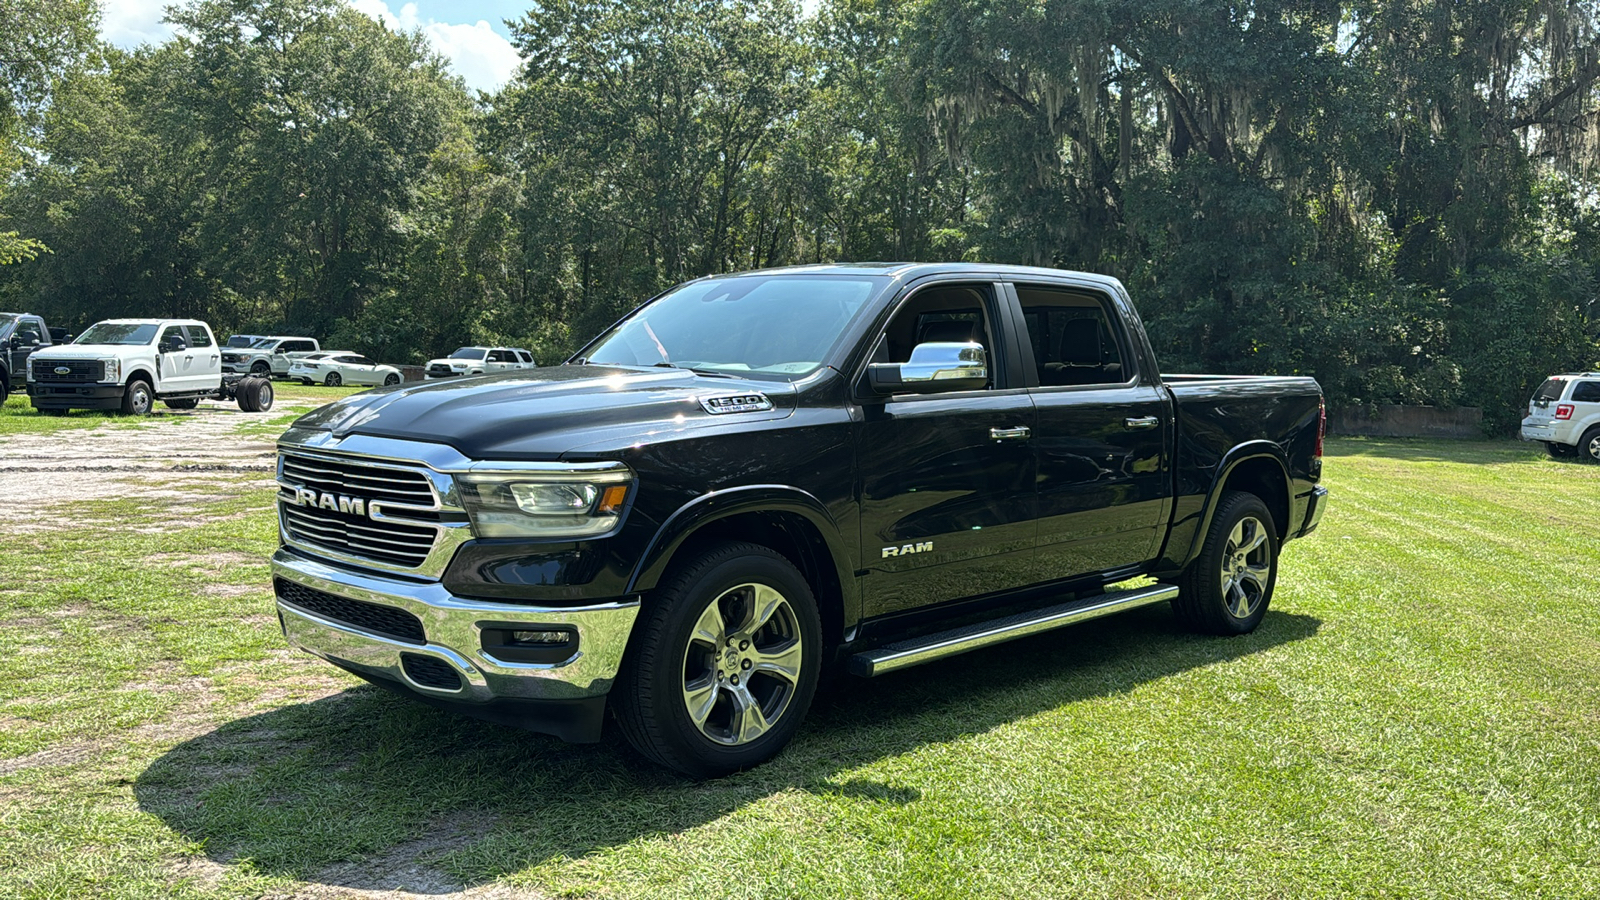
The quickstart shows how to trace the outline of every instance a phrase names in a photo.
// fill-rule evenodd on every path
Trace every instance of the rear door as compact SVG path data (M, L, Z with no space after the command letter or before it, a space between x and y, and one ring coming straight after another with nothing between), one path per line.
M194 389L205 389L221 386L221 353L207 327L203 325L186 325L185 329L188 335L190 349L194 356L193 367L193 374L200 386Z
M1007 368L1008 354L1015 353L1000 306L1000 289L995 283L945 282L923 287L902 300L889 322L874 338L873 362L905 362L917 343L971 339L985 346L991 382L985 389L923 395L903 394L884 399L868 396L858 372L859 422L857 433L864 608L871 618L1021 586L1029 582L1035 536L1035 459L1029 436L1035 419L1028 391Z
M1106 573L1114 576L1147 562L1158 553L1171 498L1170 449L1174 427L1171 400L1137 354L1125 302L1097 285L1018 281L1008 287L1027 336L1028 375L1038 423L1033 444L1037 456L1039 499L1038 580L1043 581Z

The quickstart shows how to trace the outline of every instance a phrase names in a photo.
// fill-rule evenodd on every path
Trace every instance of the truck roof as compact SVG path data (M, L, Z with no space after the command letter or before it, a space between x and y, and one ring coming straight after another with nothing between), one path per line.
M108 323L113 324L157 324L203 325L210 328L204 321L187 318L175 318L159 317L155 318L118 318L102 320L94 324Z
M801 265L709 276L711 278L730 278L789 274L856 275L870 275L887 276L909 280L932 275L949 274L1008 277L1070 276L1077 279L1095 282L1110 287L1119 284L1115 278L1101 274L1053 268L1005 264L978 263L858 262Z

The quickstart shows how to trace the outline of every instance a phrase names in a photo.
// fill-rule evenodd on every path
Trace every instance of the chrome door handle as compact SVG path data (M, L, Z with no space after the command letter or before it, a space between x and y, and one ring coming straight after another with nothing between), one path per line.
M1127 428L1147 428L1156 427L1159 423L1159 418L1155 415L1135 418L1125 418L1125 424Z
M1031 429L1025 425L1011 428L990 428L990 435L992 439L1001 440L1012 440L1027 439L1031 433Z

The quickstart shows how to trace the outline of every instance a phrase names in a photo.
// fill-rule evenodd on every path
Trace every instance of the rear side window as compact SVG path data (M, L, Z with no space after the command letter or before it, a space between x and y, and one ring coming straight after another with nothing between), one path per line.
M532 363L533 359L531 355L528 351L520 350L515 350L516 353L521 362L526 363Z
M209 347L213 345L211 337L205 328L201 326L189 325L191 326L184 326L189 336L189 342L192 347Z
M1040 386L1062 386L1125 383L1133 373L1124 364L1119 342L1103 299L1081 293L1018 285L1017 290L1034 355Z
M284 342L278 348L278 353L303 352L312 351L316 349L312 342L307 340L293 340Z
M1535 402L1543 401L1547 402L1560 399L1566 385L1566 380L1558 378L1552 378L1546 380L1536 391L1533 398Z
M1575 402L1600 402L1600 381L1587 381L1577 383L1573 390L1571 400Z

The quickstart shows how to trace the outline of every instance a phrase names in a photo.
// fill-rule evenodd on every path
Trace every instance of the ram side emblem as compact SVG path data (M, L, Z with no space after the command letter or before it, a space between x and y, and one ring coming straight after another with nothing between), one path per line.
M905 556L918 553L929 552L933 551L933 541L927 541L913 544L905 544L897 547L891 546L882 548L882 558Z
M285 496L295 506L334 510L348 515L367 516L366 499L334 494L330 492L321 492L308 488L298 488Z
M709 413L715 415L734 413L765 411L773 409L773 404L766 395L759 393L738 395L700 398L701 405Z

